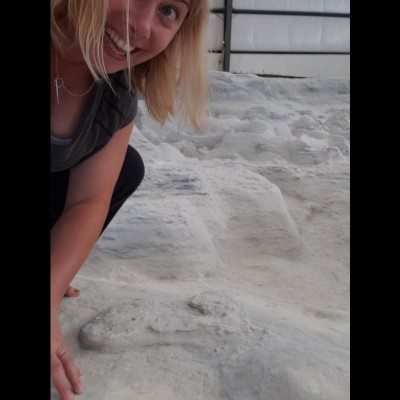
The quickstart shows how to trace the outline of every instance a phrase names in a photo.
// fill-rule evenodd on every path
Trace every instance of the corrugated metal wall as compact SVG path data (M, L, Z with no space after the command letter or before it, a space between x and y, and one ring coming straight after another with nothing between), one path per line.
M350 0L233 0L232 28L230 45L231 49L229 71L238 72L285 76L310 77L342 77L349 78L350 72ZM224 13L211 13L210 24L209 49L214 52L209 54L209 61L210 69L223 70L222 56L224 33ZM222 9L225 5L225 0L210 0L211 9ZM270 14L240 14L244 11L254 10L270 12Z

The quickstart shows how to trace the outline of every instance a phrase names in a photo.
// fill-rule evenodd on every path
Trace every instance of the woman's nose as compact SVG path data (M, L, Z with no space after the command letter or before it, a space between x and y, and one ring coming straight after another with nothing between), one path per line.
M133 17L131 18L131 22L133 29L134 38L137 40L147 40L150 38L151 34L155 15L155 11L153 7L144 5L136 8L133 12Z

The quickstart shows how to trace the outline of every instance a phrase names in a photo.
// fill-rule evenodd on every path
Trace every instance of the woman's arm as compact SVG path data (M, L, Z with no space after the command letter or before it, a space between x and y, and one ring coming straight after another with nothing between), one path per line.
M115 133L107 145L94 155L75 167L71 169L67 196L64 211L54 226L51 232L51 302L53 307L59 305L70 283L83 264L98 239L108 212L111 197L123 163L133 126L133 122Z
M107 145L94 155L75 167L71 168L66 202L63 212L51 230L51 370L54 383L62 399L66 400L73 394L68 391L78 394L82 392L79 388L79 371L68 352L61 354L66 348L58 317L58 308L65 293L70 283L84 263L99 237L107 215L113 191L123 164L133 126L133 122L115 133Z

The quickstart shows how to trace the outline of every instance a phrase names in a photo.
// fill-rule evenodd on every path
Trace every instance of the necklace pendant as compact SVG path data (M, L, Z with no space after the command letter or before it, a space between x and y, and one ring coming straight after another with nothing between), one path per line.
M57 76L54 80L54 84L56 91L56 98L57 104L60 104L59 99L59 89L63 89L70 95L76 97L81 97L85 96L91 91L95 84L95 80L93 80L93 82L90 86L85 92L81 93L74 93L72 92L65 86L63 78L59 78L58 58L57 51L55 55L56 65L56 76Z
M64 86L64 82L62 78L56 78L55 80L54 78L54 83L56 90L56 96L57 104L61 104L59 102L59 88L65 87Z

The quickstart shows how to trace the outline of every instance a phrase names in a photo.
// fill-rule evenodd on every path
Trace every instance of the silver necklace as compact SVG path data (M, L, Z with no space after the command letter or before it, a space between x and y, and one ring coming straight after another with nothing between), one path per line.
M55 57L56 59L56 77L54 80L54 85L56 90L56 94L57 104L61 104L59 102L59 89L63 89L69 94L75 97L82 97L86 95L91 91L94 86L95 82L95 79L89 88L84 92L80 94L74 93L67 89L64 83L64 79L59 77L58 59L57 52L56 53Z

